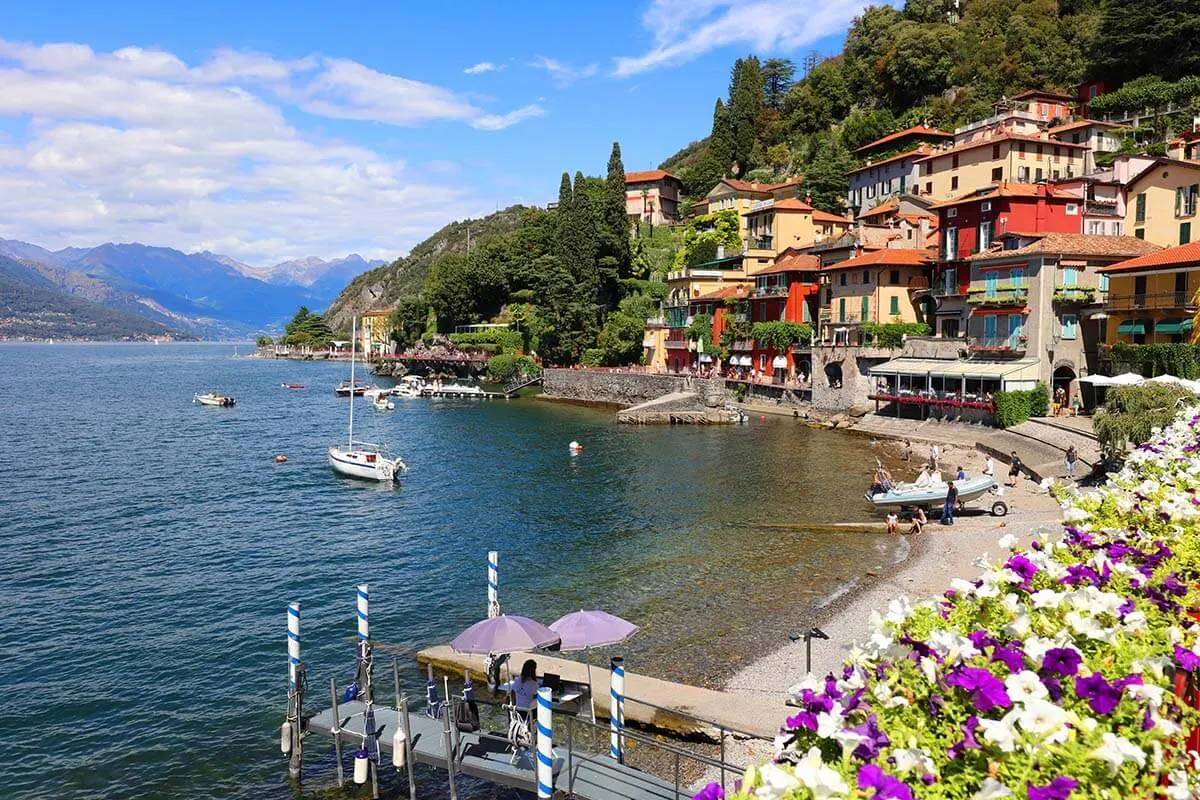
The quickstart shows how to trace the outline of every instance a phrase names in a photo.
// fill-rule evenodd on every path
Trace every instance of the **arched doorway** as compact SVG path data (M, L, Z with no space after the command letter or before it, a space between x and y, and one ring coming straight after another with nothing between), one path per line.
M841 362L830 362L825 365L824 370L830 388L839 389L842 387L843 371Z
M1079 391L1075 367L1073 363L1064 361L1056 363L1052 378L1051 394L1052 402L1061 404L1061 408L1064 412L1071 408L1072 400Z

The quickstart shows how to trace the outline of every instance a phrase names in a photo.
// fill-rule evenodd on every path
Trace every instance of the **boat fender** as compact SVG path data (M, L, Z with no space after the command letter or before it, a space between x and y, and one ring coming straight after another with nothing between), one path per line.
M368 779L368 774L369 756L365 749L360 748L356 752L354 757L353 774L354 783L358 785L362 785L366 783Z
M352 681L347 687L343 696L343 702L347 703L353 701L358 697L359 689L358 685L356 681Z
M392 738L392 763L395 768L399 770L404 768L406 760L406 737L403 728L397 727Z
M281 752L286 755L290 753L292 744L292 727L290 721L283 721L280 733L280 742Z
M572 441L569 445L569 450L574 453L579 452L583 450L583 446L576 441Z
M275 456L275 463L281 464L286 462L288 460L285 454L279 454Z

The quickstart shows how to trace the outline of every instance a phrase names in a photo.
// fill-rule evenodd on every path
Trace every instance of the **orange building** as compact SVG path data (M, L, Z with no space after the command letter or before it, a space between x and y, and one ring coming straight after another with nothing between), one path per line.
M777 321L815 325L818 312L819 280L821 265L818 257L791 247L780 254L773 265L759 270L750 276L756 281L750 292L748 323ZM750 349L751 365L761 375L772 375L776 382L796 377L802 372L807 376L811 374L810 342L799 343L780 353L762 341L752 341Z

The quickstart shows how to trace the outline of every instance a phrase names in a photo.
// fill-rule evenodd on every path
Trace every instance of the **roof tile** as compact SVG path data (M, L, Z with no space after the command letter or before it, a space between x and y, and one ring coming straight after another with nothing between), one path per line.
M1162 249L1105 267L1101 271L1107 273L1131 272L1171 267L1200 268L1200 240L1186 245L1166 249Z

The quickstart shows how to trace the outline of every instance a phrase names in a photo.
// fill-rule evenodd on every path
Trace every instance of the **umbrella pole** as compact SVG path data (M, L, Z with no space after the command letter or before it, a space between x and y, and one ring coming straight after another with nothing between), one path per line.
M585 648L585 657L587 669L589 692L589 701L591 717L593 724L596 720L593 684L590 659L590 648Z

